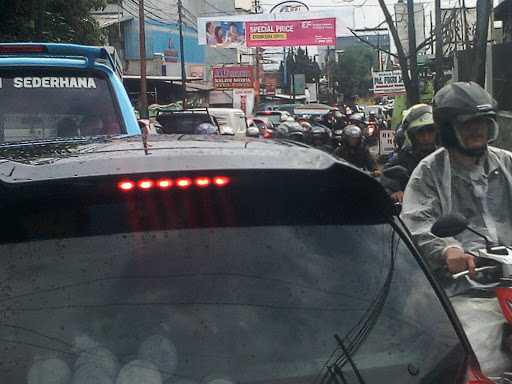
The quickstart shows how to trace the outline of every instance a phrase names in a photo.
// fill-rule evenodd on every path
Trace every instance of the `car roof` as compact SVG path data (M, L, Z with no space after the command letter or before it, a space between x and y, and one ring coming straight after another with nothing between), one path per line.
M216 135L212 136L190 135L157 135L149 137L150 155L145 155L143 144L140 138L118 138L90 144L73 146L68 144L63 152L54 150L44 154L40 151L31 158L24 153L20 160L13 155L10 160L6 159L10 152L0 147L0 181L15 183L94 176L167 171L193 170L282 169L297 170L302 169L317 170L326 169L339 161L327 154L304 145L298 145L288 141L259 140L255 139L237 140Z
M17 67L21 66L34 67L57 67L83 69L97 69L114 72L115 66L109 53L104 47L99 47L71 44L49 43L0 43L0 67Z

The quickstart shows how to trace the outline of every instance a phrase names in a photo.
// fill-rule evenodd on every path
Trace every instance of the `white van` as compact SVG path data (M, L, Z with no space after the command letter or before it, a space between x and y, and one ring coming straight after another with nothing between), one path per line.
M211 116L215 117L219 124L221 133L225 127L229 127L233 130L235 137L241 138L245 138L247 129L248 128L247 121L245 114L241 109L227 108L208 108L208 111Z

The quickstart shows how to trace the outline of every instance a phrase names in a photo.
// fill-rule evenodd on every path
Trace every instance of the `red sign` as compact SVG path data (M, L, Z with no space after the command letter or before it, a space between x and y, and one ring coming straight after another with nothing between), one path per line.
M249 66L231 66L227 67L216 67L212 68L213 74L213 84L215 89L234 89L253 88L253 67Z
M279 73L265 73L264 79L265 87L265 94L268 95L274 95L276 94L276 90L278 86L279 78Z
M246 35L246 43L247 47L276 47L299 46L332 46L336 45L336 18L326 18L324 19L294 20L273 21L251 22L247 22L245 31Z

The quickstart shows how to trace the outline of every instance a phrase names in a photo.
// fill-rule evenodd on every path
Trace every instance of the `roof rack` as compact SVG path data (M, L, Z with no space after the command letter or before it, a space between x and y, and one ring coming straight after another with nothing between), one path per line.
M80 57L86 59L88 67L93 67L97 60L104 60L114 71L122 79L122 73L119 73L119 69L115 64L107 49L103 47L88 46L72 44L40 43L0 43L0 56L23 57L39 56L46 57Z

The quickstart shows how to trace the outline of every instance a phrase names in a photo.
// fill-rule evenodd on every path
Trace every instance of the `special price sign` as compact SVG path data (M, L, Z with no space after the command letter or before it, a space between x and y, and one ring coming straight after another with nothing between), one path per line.
M212 69L213 73L213 84L215 89L246 89L253 88L253 66L230 66L228 67L215 67Z
M300 46L334 46L336 43L336 18L325 18L321 19L293 20L247 22L245 30L247 47L277 47Z

